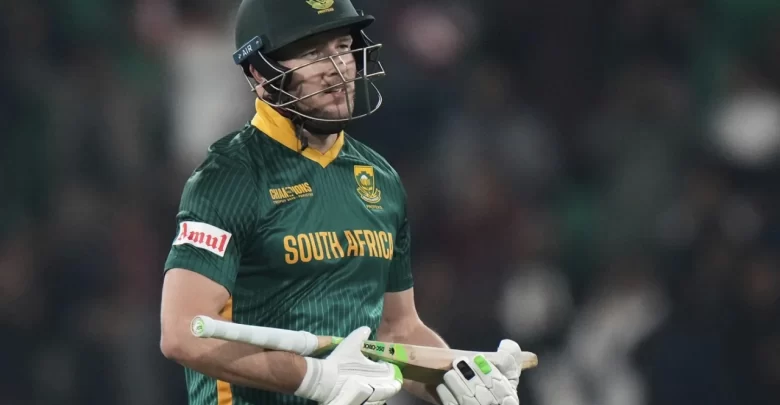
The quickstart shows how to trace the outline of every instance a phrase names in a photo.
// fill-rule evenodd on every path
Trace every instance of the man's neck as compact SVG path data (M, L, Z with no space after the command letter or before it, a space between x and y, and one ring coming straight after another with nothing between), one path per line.
M304 130L303 135L308 142L308 147L316 150L323 154L329 151L334 144L338 138L339 134L337 133L331 134L324 136L317 136L313 135L308 131Z

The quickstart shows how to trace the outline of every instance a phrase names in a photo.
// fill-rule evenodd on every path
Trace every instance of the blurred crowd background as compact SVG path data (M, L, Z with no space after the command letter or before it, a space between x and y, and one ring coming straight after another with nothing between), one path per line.
M502 337L511 337L540 356L540 366L521 377L521 403L529 405L780 405L780 210L778 155L780 148L780 3L776 0L553 0L541 2L498 0L355 0L355 4L378 18L367 34L384 45L382 57L388 76L380 82L386 103L374 117L355 124L350 133L385 155L404 177L410 200L417 302L422 318L454 347L494 351ZM174 218L183 184L212 141L252 119L253 99L239 68L233 65L231 21L238 0L22 0L0 2L0 293L0 405L54 404L183 405L186 400L183 371L159 352L159 304L163 263L175 230ZM417 403L402 393L391 404Z

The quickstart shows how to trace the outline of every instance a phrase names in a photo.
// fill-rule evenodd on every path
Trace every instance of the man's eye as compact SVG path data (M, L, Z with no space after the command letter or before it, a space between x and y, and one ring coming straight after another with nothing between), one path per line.
M318 51L316 50L312 50L302 55L303 58L309 59L316 58L318 55Z

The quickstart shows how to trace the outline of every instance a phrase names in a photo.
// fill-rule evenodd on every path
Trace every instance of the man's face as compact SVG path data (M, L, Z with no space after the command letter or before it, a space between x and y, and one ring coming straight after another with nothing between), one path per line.
M336 87L303 100L296 104L297 109L302 113L320 118L333 119L342 119L349 118L354 107L355 82L342 84L346 81L354 80L356 75L356 67L354 55L350 53L338 56L333 56L350 50L353 40L347 29L328 32L305 39L285 47L280 56L280 64L290 69L301 68L294 71L287 91L297 97L303 97L335 85ZM311 62L322 58L327 58L315 63Z

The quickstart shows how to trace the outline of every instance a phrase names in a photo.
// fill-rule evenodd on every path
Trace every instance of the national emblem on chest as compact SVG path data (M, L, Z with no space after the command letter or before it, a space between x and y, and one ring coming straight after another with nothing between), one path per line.
M326 169L303 172L295 176L282 176L269 182L259 231L258 243L263 246L257 249L272 267L304 266L309 271L325 271L327 266L353 262L373 261L377 265L392 260L395 241L400 221L400 205L391 198L399 194L392 190L394 183L387 172L365 163L341 162Z
M366 204L366 208L373 210L383 210L383 208L380 204L382 199L382 192L377 186L377 180L375 171L373 166L365 165L354 165L353 170L354 178L356 182L357 186L356 190L358 195Z

